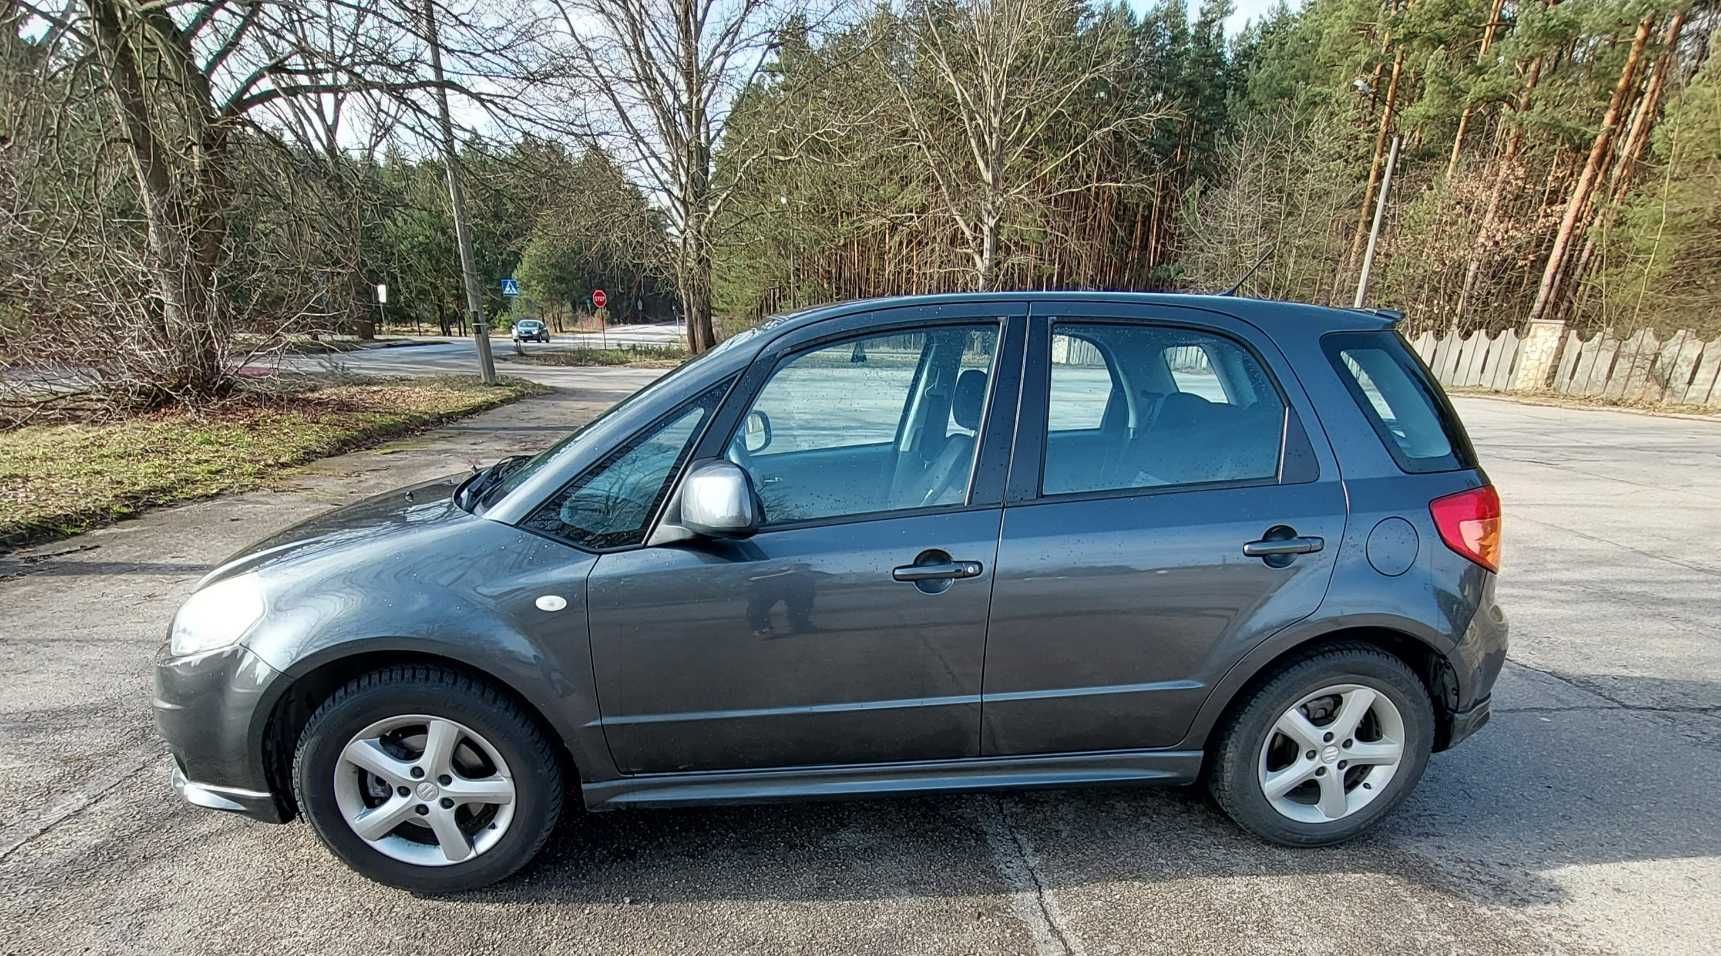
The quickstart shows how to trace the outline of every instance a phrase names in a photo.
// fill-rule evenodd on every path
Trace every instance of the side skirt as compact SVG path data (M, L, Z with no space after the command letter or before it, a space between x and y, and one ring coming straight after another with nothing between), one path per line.
M1150 750L1021 757L1003 757L849 766L633 775L581 785L588 810L891 795L901 793L1062 787L1079 785L1182 784L1194 783L1202 762L1202 751Z

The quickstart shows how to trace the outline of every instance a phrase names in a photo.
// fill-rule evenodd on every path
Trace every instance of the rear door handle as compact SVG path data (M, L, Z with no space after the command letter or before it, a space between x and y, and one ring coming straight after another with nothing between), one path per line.
M900 582L915 582L935 580L972 578L980 575L983 570L982 563L973 561L952 561L943 563L916 564L896 567L892 571L893 579Z
M1245 556L1255 558L1264 558L1305 554L1319 552L1324 548L1324 539L1313 536L1302 536L1285 538L1269 538L1245 543L1242 550Z

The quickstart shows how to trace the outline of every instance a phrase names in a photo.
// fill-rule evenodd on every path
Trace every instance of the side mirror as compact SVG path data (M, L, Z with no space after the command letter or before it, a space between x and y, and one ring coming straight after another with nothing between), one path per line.
M715 538L744 538L756 533L761 519L760 509L748 472L729 461L715 461L700 465L688 475L681 489L681 525L695 534Z
M769 447L774 436L769 416L762 410L754 409L748 413L745 424L744 437L745 449L750 454L758 453Z

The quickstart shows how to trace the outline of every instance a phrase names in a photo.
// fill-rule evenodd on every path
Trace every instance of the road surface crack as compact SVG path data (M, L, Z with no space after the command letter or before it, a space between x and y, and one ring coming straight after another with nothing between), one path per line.
M1700 705L1680 706L1637 704L1620 699L1584 681L1561 674L1555 671L1528 664L1516 658L1508 658L1509 662L1517 666L1560 682L1606 701L1610 707L1538 707L1502 708L1501 712L1541 712L1614 709L1628 711L1664 714L1712 714L1721 713L1721 705Z
M1513 521L1523 521L1595 543L1619 549L1646 559L1662 562L1694 573L1712 577L1721 577L1721 572L1710 566L1687 561L1640 548L1600 536L1591 534L1551 522L1542 521L1515 513L1511 516Z
M146 755L121 769L119 773L107 778L102 786L77 791L67 800L39 815L19 821L0 837L0 862L4 862L13 854L51 831L60 824L84 811L156 763L165 750L157 747Z
M1054 896L1043 875L1036 855L1025 837L1011 822L1004 798L994 796L980 799L992 802L994 813L979 812L978 818L997 866L1009 887L1013 909L1033 937L1036 953L1040 956L1083 956L1083 950L1066 926Z

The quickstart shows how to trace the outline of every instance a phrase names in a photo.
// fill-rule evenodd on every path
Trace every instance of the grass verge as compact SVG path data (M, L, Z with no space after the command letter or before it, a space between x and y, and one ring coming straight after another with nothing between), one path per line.
M448 377L335 383L313 382L286 392L249 392L208 409L172 409L105 423L30 425L0 432L0 547L18 547L80 533L153 507L251 489L282 469L369 445L546 391L537 384L509 379L489 388L474 378Z
M685 349L672 347L638 346L634 347L603 349L583 348L549 351L527 351L522 354L498 354L505 360L552 366L619 366L653 368L670 368L682 363L689 356Z

